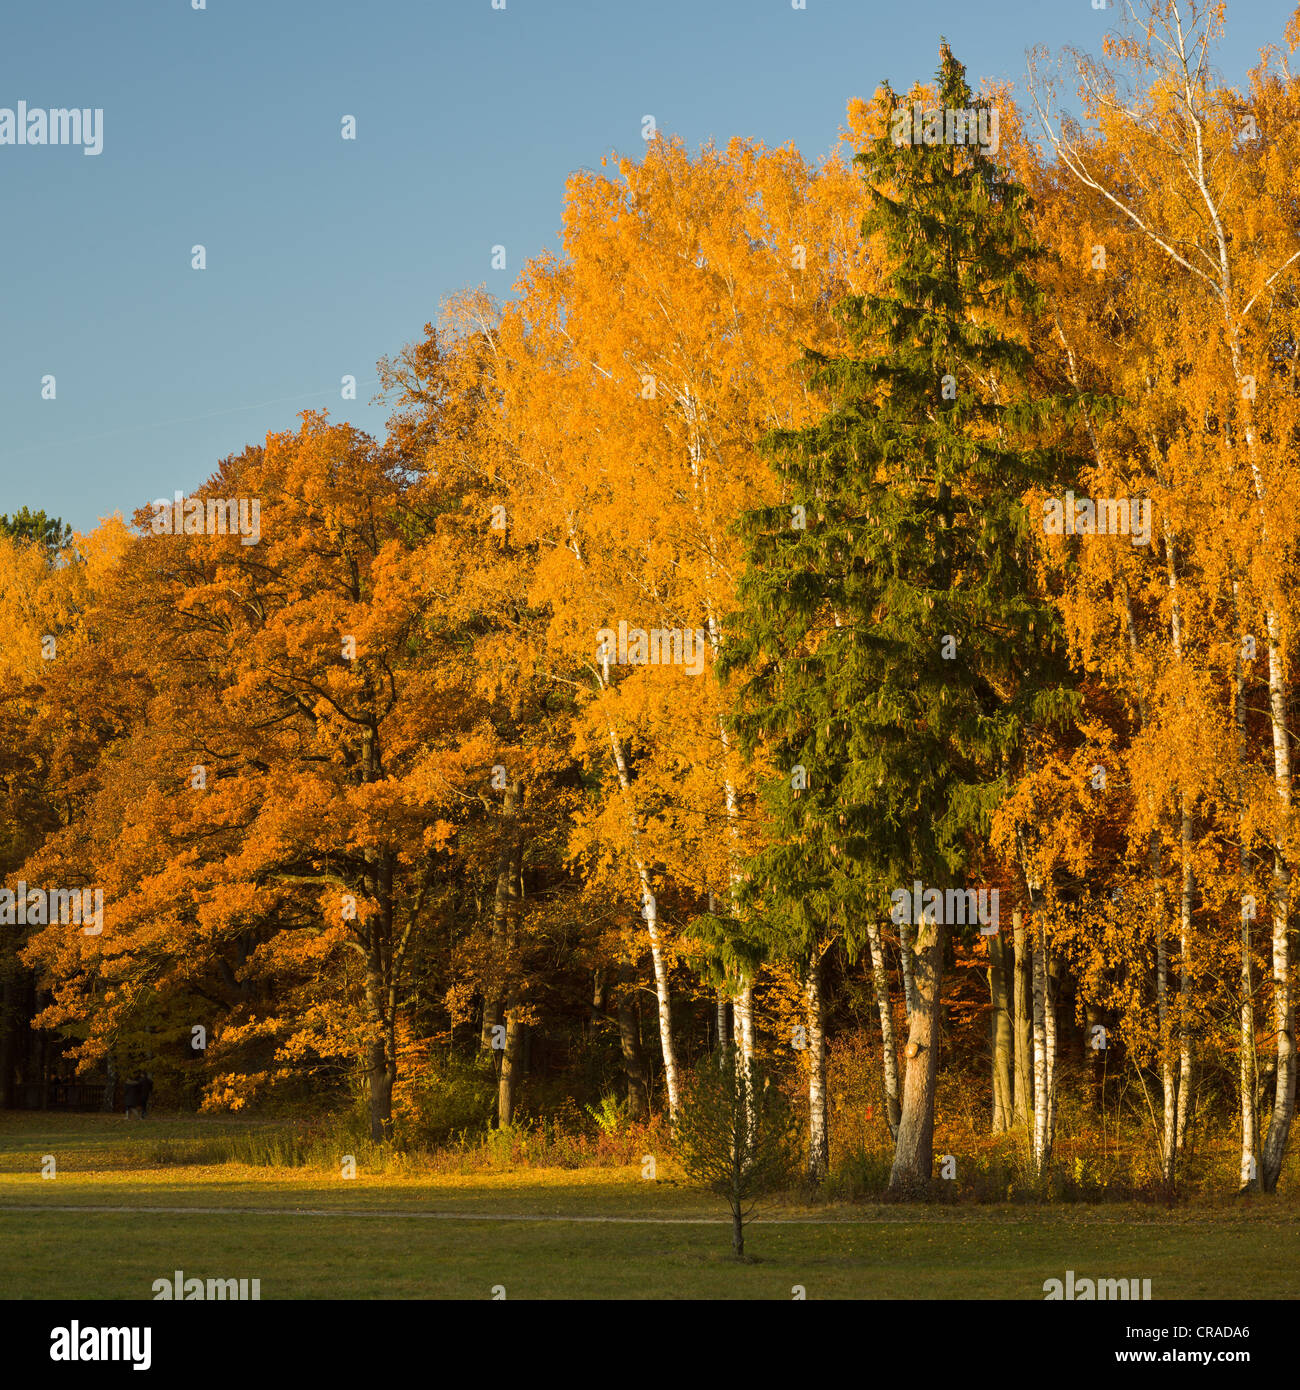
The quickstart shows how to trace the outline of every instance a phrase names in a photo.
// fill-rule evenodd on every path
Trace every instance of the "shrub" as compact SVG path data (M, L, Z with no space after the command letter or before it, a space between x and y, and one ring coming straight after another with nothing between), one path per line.
M697 1065L674 1129L674 1152L691 1183L726 1199L732 1212L733 1251L738 1259L744 1255L744 1225L751 1219L757 1197L787 1188L793 1179L800 1154L801 1125L785 1096L750 1064L747 1068L731 1046L719 1057L706 1057Z

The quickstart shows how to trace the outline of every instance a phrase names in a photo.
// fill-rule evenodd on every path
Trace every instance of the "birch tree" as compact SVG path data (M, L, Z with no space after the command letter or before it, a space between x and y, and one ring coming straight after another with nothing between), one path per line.
M1280 460L1260 443L1259 383L1277 377L1268 360L1274 337L1266 325L1280 299L1293 293L1300 253L1282 189L1281 163L1293 147L1296 128L1294 82L1284 62L1269 52L1252 77L1251 101L1214 84L1210 54L1224 27L1225 5L1195 0L1128 2L1125 31L1106 40L1108 64L1070 53L1085 116L1095 124L1091 132L1060 113L1043 52L1031 61L1031 90L1042 130L1063 173L1113 209L1134 234L1166 258L1187 303L1205 300L1217 314L1222 373L1234 386L1236 397L1231 443L1254 514L1250 554L1271 557L1278 545L1273 497ZM1287 845L1293 806L1285 630L1289 603L1276 578L1261 585L1275 801L1272 837L1272 988L1277 1061L1273 1105L1264 1147L1261 1183L1271 1191L1280 1173L1295 1106L1296 1069L1291 957L1288 937L1291 860ZM1292 51L1300 35L1294 18L1286 34Z

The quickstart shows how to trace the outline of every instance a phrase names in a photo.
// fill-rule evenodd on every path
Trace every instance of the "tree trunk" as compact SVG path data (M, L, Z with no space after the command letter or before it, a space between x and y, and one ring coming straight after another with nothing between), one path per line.
M628 799L628 814L637 848L634 854L635 867L641 891L641 904L650 944L658 1008L658 1020L670 1117L676 1117L679 1101L678 1072L671 1020L671 1000L666 959L660 935L656 901L653 895L648 865L639 852L639 833L631 791L631 782L620 739L611 721L608 726L613 756L621 790Z
M494 1047L494 1038L498 1036L496 1030L503 1022L504 1001L499 997L484 1000L480 1045L482 1049L489 1051L492 1060L499 1072L500 1049Z
M932 1177L934 1106L939 1038L938 1020L944 944L942 927L928 921L918 925L912 974L916 993L916 1005L911 1016L904 1077L902 1113L888 1191L904 1197L920 1195L927 1190Z
M642 866L641 874L645 896L645 918L650 942L656 990L657 1012L666 1086L670 1116L676 1117L679 1103L678 1073L675 1046L672 1035L671 1000L666 961L662 947L655 901L650 891L648 874Z
M1013 1122L1016 1127L1031 1131L1034 1108L1034 1063L1030 1013L1032 993L1031 968L1032 952L1020 911L1016 909L1013 913L1014 974L1014 1079Z
M1239 1080L1241 1123L1241 1146L1240 1169L1242 1190L1259 1188L1259 1179L1256 1098L1255 1034L1252 957L1252 931L1247 908L1243 904L1240 926L1240 1033Z
M1273 1007L1277 1047L1274 1103L1264 1144L1261 1185L1265 1192L1273 1192L1280 1177L1295 1106L1296 1076L1293 1006L1291 990L1288 931L1288 907L1290 871L1282 853L1275 851L1273 878Z
M18 1030L17 977L17 962L12 960L5 960L0 963L0 970L4 971L3 985L0 991L0 1108L12 1108L14 1104L14 1082L16 1063L16 1042Z
M736 1044L740 1064L747 1070L752 1065L754 1050L753 1001L753 981L746 981L732 998L732 1008Z
M106 1056L106 1083L105 1092L101 1105L101 1111L108 1113L115 1111L115 1103L117 1070L114 1052L110 1050Z
M1055 960L1049 946L1044 923L1041 929L1041 936L1044 965L1044 1023L1047 1125L1045 1147L1045 1162L1050 1163L1053 1154L1058 1102L1057 1071L1058 1057L1057 1020L1057 1004L1060 975L1059 962Z
M1104 1085L1107 1048L1094 1047L1095 1029L1101 1028L1105 1031L1103 1010L1089 1001L1085 1006L1085 1044L1089 1061L1091 1103L1094 1110L1104 1116Z
M738 897L743 878L739 828L739 807L734 784L729 774L723 777L724 804L729 836L729 865L728 869L730 908L733 915L738 917L740 911ZM754 1045L753 1018L753 980L743 980L739 990L732 999L733 1026L739 1058L748 1077L753 1063ZM710 600L706 605L706 626L715 661L720 653L721 635ZM729 765L731 742L725 720L720 715L717 722L725 767ZM695 443L692 447L692 470L698 480L698 458Z
M1189 1029L1190 995L1190 961L1194 874L1192 859L1192 819L1185 795L1182 799L1181 827L1182 877L1180 897L1180 934L1178 1015L1179 1073L1175 1128L1175 1151L1180 1154L1184 1151L1192 1089L1192 1056Z
M1034 1096L1032 1138L1032 1146L1035 1171L1041 1177L1043 1170L1043 1145L1046 1132L1045 1011L1045 983L1042 956L1037 949L1035 940L1031 956L1032 964L1033 1030L1034 1046ZM1037 930L1035 926L1034 933L1036 939Z
M596 1037L602 1024L607 1015L607 980L605 970L597 968L593 973L592 997L588 1023L591 1036Z
M1240 919L1239 1054L1238 1078L1241 1125L1240 1186L1242 1190L1259 1189L1256 1089L1254 991L1252 948L1252 909L1246 900L1251 884L1251 857L1245 815L1245 770L1248 755L1244 652L1239 642L1236 654L1235 691L1238 839L1241 908ZM1238 634L1243 632L1239 600L1239 581L1234 579L1232 587Z
M901 1114L898 1062L888 978L879 923L873 920L866 925L871 955L873 979L881 1030L883 1071L887 1109L887 1122L892 1140L897 1138Z
M1176 1155L1183 1150L1190 1101L1192 1061L1188 1028L1189 980L1189 961L1193 884L1191 808L1185 790L1180 790L1180 839L1182 875L1179 914L1179 990L1177 1016L1178 1080L1175 1086L1172 1126L1166 1118L1167 1138L1172 1139L1171 1154ZM1170 618L1173 654L1180 669L1183 665L1182 610L1179 592L1174 538L1169 525L1164 525L1167 577L1171 597ZM1175 1162L1167 1159L1167 1181L1173 1181ZM1180 706L1185 706L1185 696L1179 695ZM1166 1114L1169 1109L1169 1098L1166 1094Z
M1165 1184L1171 1187L1175 1181L1177 1152L1176 1144L1177 1081L1169 1022L1167 949L1162 918L1158 931L1156 983L1158 1020L1160 1036L1160 1062L1163 1097L1163 1109L1161 1139L1162 1174Z
M39 1036L38 1051L40 1109L46 1111L49 1107L50 1075L49 1061L50 1041L48 1034L43 1031ZM38 990L38 1005L41 1001L41 995L48 992Z
M1033 930L1032 959L1033 994L1034 1064L1033 1148L1035 1170L1040 1178L1046 1174L1051 1163L1055 1114L1055 1013L1050 988L1050 972L1045 923L1040 921Z
M821 1182L829 1174L829 1133L826 1086L826 1051L823 1014L823 958L814 944L807 970L806 989L806 1023L809 1070L809 1095L810 1117L808 1175L813 1182Z
M643 1122L649 1118L649 1089L641 1043L639 1022L630 993L634 976L629 966L624 973L623 987L618 992L617 1012L623 1065L627 1080L629 1116L633 1121Z
M509 1126L514 1120L519 1078L522 1072L522 1048L525 1025L519 1021L517 1014L518 999L512 991L504 1010L506 1031L505 1046L501 1054L501 1066L498 1082L498 1128Z
M514 955L521 894L522 836L519 820L521 784L514 779L505 786L501 813L492 924L493 954L492 979L484 1006L481 1045L490 1050L498 1082L497 1127L512 1123L521 1064L521 1026L512 1013L521 1004Z
M509 959L509 934L516 880L517 821L520 783L512 781L505 786L501 813L492 923L493 959L492 966L494 977L484 1004L481 1038L481 1047L489 1052L500 1077L502 1051L498 1029L504 1023L505 991L501 982L511 967Z
M371 1139L375 1142L383 1142L392 1137L392 1092L396 1077L396 1070L389 1057L385 1039L371 1043L369 1048L367 1073L368 1081Z
M914 929L911 923L904 923L899 925L900 947L900 967L903 984L904 1005L906 1018L909 1023L916 1006L916 988L913 957L915 937Z
M374 1142L388 1141L392 1135L392 1093L397 1074L396 1057L394 991L395 981L391 961L392 921L391 865L379 861L373 877L374 895L380 905L380 911L367 925L367 963L365 975L365 995L369 1025L373 1031L367 1049L367 1068L371 1137Z
M731 1034L729 1012L729 995L725 988L719 987L716 992L715 1005L716 1035L716 1049L720 1058L724 1058L731 1041Z
M999 932L987 938L990 962L988 973L991 1005L990 1036L993 1099L992 1104L992 1134L1007 1133L1013 1125L1014 1081L1014 1043L1009 982L1009 951Z

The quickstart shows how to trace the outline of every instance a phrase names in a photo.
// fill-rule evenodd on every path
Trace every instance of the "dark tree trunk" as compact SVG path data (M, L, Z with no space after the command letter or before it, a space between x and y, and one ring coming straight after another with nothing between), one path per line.
M999 1134L1009 1131L1014 1124L1014 1033L1011 1009L1010 950L999 932L987 937L990 960L988 971L991 1005L990 1037L992 1076L992 1133Z
M502 1063L502 1036L497 1030L505 1021L505 991L499 982L509 969L509 941L512 910L516 907L518 830L517 823L519 782L513 781L506 785L501 815L500 843L498 848L496 880L493 901L492 936L494 949L493 972L496 977L484 1000L481 1047L490 1052L499 1075Z
M1016 1127L1031 1128L1034 1105L1031 1004L1032 998L1031 951L1020 911L1014 911L1013 916L1014 971L1013 987L1014 1073L1013 1119Z
M1 967L5 970L0 1000L0 1107L12 1108L14 1104L14 1087L17 1048L16 1043L19 1023L18 1012L17 966L13 961L5 961Z
M494 1040L496 1029L503 1021L504 1001L499 997L492 997L484 1000L480 1042L482 1049L491 1052L494 1063L499 1063L499 1049L494 1049Z
M1094 1040L1101 1042L1101 1036L1094 1030L1105 1027L1103 1011L1094 1004L1088 1002L1085 1006L1085 1048L1089 1063L1091 1105L1099 1114L1104 1112L1104 1082L1107 1053L1106 1048L1094 1047Z
M618 992L617 1014L623 1065L627 1080L629 1115L632 1120L642 1122L649 1118L649 1092L644 1055L641 1046L639 1020L631 993L635 973L629 968L624 968L622 986Z
M366 1053L372 1140L378 1143L392 1138L392 1094L397 1074L396 1051L397 963L393 960L394 926L393 867L391 855L381 854L374 857L370 878L370 890L379 906L379 912L367 925L366 1005L373 1034Z
M506 1045L501 1055L502 1061L498 1084L498 1128L512 1124L515 1112L519 1079L522 1073L523 1035L525 1026L519 1020L517 1014L517 999L512 995L505 1008Z
M388 1050L384 1041L377 1041L370 1046L368 1072L371 1139L375 1142L384 1142L392 1137L392 1092L396 1077L396 1071L387 1054Z
M112 1113L115 1108L115 1101L117 1070L114 1053L110 1050L106 1057L106 1083L104 1096L101 1105L101 1110L106 1113Z

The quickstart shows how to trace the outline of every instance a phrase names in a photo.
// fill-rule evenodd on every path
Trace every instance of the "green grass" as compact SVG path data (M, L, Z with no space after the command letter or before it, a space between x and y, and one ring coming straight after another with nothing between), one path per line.
M220 1120L162 1118L128 1126L122 1117L0 1113L0 1298L151 1298L153 1281L178 1269L202 1277L258 1277L263 1298L491 1298L494 1284L517 1298L790 1298L797 1283L813 1298L1042 1298L1042 1282L1071 1268L1080 1276L1151 1278L1154 1298L1300 1298L1300 1249L1291 1202L1258 1198L1163 1211L1154 1207L921 1207L772 1203L747 1235L751 1264L731 1261L724 1209L673 1181L644 1182L636 1168L560 1169L430 1177L414 1173L368 1173L362 1164L354 1180L322 1166L267 1167L184 1159L213 1150L226 1135L275 1128ZM44 1154L56 1157L56 1178L39 1176ZM569 1219L486 1221L484 1215ZM60 1206L103 1208L60 1212Z

